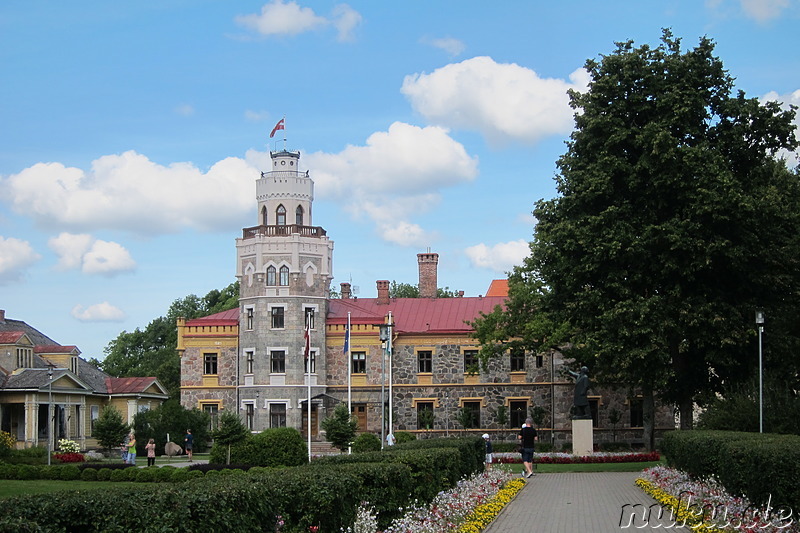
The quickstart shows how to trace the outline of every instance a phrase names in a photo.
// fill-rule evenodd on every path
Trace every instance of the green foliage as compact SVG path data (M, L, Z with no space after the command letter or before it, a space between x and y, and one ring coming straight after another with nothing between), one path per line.
M84 468L80 473L80 479L84 481L97 481L98 470L94 468Z
M715 398L701 415L698 424L699 429L759 432L759 424L758 391L756 383L751 383L732 390L723 398ZM772 433L800 435L800 398L795 390L790 390L785 382L771 379L764 383L763 394L763 430Z
M151 437L155 440L157 456L163 454L168 434L171 441L183 446L183 439L187 428L191 428L194 439L194 451L204 451L208 445L210 418L207 413L198 409L187 410L177 400L169 399L157 408L138 413L134 418L134 428L137 438L137 454L145 456L144 447Z
M180 389L180 360L177 354L177 338L176 321L178 317L192 319L238 307L239 282L237 281L222 290L211 290L203 299L192 294L172 303L166 315L152 320L143 331L138 328L131 332L123 331L104 348L105 357L100 364L103 371L113 376L126 377L155 376L168 389L171 398L178 400Z
M350 445L355 437L358 426L358 422L350 413L345 403L339 403L334 409L333 413L322 421L321 425L326 433L326 439L342 451L345 451Z
M508 408L504 405L499 405L496 411L496 419L497 423L501 428L506 426L509 420L508 415Z
M429 430L433 428L434 424L434 414L433 409L422 409L418 411L418 422L421 429Z
M250 436L250 432L242 421L238 414L234 412L225 412L218 417L218 426L216 430L212 431L212 436L214 440L215 444L228 445L236 444L245 440Z
M419 298L420 294L418 286L405 283L398 283L393 280L390 285L389 292L389 298ZM452 298L456 296L455 291L449 289L449 287L437 288L437 298Z
M10 433L4 431L0 431L0 459L9 456L15 444L15 440Z
M472 412L468 407L464 406L458 410L456 419L461 426L466 430L475 427L475 418Z
M230 463L240 465L262 466L267 467L292 466L305 464L308 460L306 443L296 428L269 428L238 443L230 446ZM228 447L215 444L210 455L209 463L214 464L227 464Z
M365 432L357 436L353 442L352 447L352 453L360 453L378 451L381 449L380 437L372 433Z
M732 94L733 80L714 53L714 43L703 37L695 48L682 52L681 42L665 30L660 45L635 47L631 41L618 43L616 51L585 63L591 80L586 93L569 92L577 123L566 152L558 161L557 198L538 201L533 213L537 223L529 257L510 275L508 307L480 317L474 325L483 358L497 356L511 349L535 351L571 345L567 355L590 368L594 381L639 387L645 397L645 426L653 426L650 399L656 393L679 406L683 426L691 424L693 405L752 372L755 351L753 310L762 306L771 317L769 362L778 373L790 375L798 391L798 330L792 322L798 314L798 300L785 297L800 290L800 269L794 268L800 247L800 182L775 154L796 148L794 110L784 112L776 102L766 103Z
M776 507L780 505L796 509L800 504L800 489L796 481L800 475L800 436L720 431L674 431L665 434L662 440L662 452L670 465L699 478L715 476L730 494L744 494L753 502L759 503L771 500Z
M68 464L70 465L59 466L59 479L66 481L71 481L81 479L81 472L77 465L72 464Z
M417 438L415 434L410 432L404 431L399 431L394 433L395 438L396 440L396 444L402 444L416 440Z
M113 406L110 405L103 408L95 424L93 431L93 435L101 446L108 450L112 448L120 446L128 432L128 426L123 421L122 414Z

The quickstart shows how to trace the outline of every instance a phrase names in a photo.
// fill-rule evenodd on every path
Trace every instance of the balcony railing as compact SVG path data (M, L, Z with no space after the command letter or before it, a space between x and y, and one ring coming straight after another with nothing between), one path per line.
M296 234L306 237L320 238L326 236L326 232L322 227L291 224L293 225L261 225L243 229L243 239L253 238L259 235L270 236L290 236Z

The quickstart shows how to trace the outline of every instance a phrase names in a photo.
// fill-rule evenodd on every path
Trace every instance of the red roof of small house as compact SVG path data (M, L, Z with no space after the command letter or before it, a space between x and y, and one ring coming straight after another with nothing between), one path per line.
M140 393L143 392L155 382L156 378L152 377L123 377L121 378L107 377L105 381L108 394Z
M498 279L492 281L486 294L487 297L493 297L497 296L508 297L508 279Z
M26 334L22 331L0 331L0 344L14 344L18 342L21 337Z
M39 354L49 354L70 353L74 353L79 354L80 352L76 346L48 345L38 345L33 348L34 353Z
M497 306L504 306L505 297L463 297L459 298L402 298L390 299L388 304L381 304L377 298L363 299L331 299L329 307L328 324L345 324L349 311L351 324L382 324L385 320L385 316L391 311L394 324L397 332L405 334L422 333L461 333L465 334L473 330L467 322L477 319L481 312L488 314Z
M238 324L239 318L239 310L238 307L233 309L198 318L187 320L186 326L226 326Z

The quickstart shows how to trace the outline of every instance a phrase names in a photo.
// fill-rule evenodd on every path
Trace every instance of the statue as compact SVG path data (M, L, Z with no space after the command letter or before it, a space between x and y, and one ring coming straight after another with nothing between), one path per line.
M591 411L587 394L591 386L588 376L588 367L582 366L579 373L568 371L570 375L576 378L573 407L573 419L592 419Z

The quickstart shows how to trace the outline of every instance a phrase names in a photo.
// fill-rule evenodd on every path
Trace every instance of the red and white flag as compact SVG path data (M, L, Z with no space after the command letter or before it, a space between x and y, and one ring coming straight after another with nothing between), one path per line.
M285 130L285 118L282 118L275 126L270 134L270 138L273 138L275 134L278 130Z
M310 354L310 320L306 319L306 325L304 337L304 357L306 365L307 373L308 371L308 362Z

